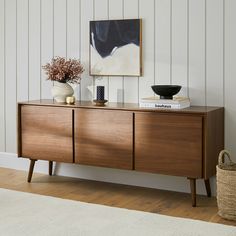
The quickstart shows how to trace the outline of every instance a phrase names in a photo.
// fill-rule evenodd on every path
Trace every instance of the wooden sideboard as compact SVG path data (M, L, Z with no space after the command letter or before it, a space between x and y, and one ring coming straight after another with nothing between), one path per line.
M110 103L103 107L99 107L90 102L77 102L73 105L55 103L52 99L18 103L18 156L31 159L28 177L28 182L31 181L35 160L49 160L49 174L52 175L53 161L58 162L76 163L80 164L148 172L187 177L190 181L192 201L192 206L196 206L196 179L204 179L207 195L211 196L209 178L214 175L217 162L218 154L224 147L224 107L191 107L179 110L149 109L139 108L138 104Z

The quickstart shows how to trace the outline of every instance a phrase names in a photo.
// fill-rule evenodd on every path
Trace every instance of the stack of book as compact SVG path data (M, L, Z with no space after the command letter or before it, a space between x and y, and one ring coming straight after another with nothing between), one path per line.
M177 97L173 97L173 99L161 99L158 97L152 97L142 98L140 101L139 106L143 108L161 108L180 109L190 107L190 102L189 98L185 97L179 97L175 96Z

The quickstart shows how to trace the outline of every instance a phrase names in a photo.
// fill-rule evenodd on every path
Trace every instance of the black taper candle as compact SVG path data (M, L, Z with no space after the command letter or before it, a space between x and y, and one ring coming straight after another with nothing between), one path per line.
M104 86L97 86L97 100L104 100Z

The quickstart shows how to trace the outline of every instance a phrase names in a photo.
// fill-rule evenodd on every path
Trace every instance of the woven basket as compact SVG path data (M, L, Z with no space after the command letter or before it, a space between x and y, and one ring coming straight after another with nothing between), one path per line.
M223 218L231 220L236 220L236 163L233 163L230 157L230 155L228 151L224 150L222 150L219 155L218 164L216 168L217 173L216 177L217 181L217 194L218 214ZM230 162L225 163L225 157L226 155L229 161ZM223 155L226 154L225 156Z

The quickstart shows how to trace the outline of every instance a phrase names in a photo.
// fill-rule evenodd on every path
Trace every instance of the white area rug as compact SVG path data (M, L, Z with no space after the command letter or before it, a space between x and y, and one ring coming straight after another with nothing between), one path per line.
M50 235L61 236L95 236L99 235L104 236L153 236L151 235L160 236L236 236L236 227L222 225L193 220L179 218L150 213L91 204L45 196L8 190L4 189L0 189L0 236L33 236L38 235L46 236Z

